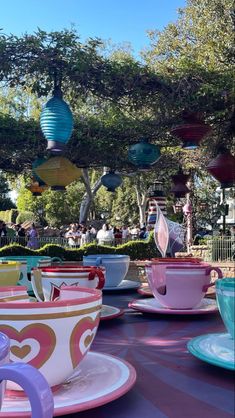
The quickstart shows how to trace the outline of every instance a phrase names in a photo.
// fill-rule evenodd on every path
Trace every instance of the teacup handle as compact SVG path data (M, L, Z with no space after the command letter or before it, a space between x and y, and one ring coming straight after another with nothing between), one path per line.
M31 283L33 291L38 301L42 302L45 300L39 295L40 289L43 294L40 283L41 281L41 270L36 268L34 269L32 269L31 279Z
M0 366L0 380L10 380L20 385L28 397L31 405L32 413L31 418L52 418L54 411L54 402L52 393L50 388L46 380L42 374L38 370L31 366L22 362L17 362L8 364Z
M50 260L53 262L59 262L61 265L63 263L62 259L59 257L54 257Z
M97 275L98 277L98 281L99 279L97 289L102 289L104 286L105 282L105 278L103 272L99 269L98 268L93 270L89 273L88 280L93 280Z
M96 264L97 267L101 265L102 265L102 258L101 257L97 257L96 260L95 264Z
M216 267L213 267L211 266L206 268L206 275L208 275L212 272L210 271L216 271L218 274L218 279L223 278L223 274L220 268ZM203 292L205 292L211 287L215 285L215 281L214 283L209 283L211 284L205 285L203 287Z

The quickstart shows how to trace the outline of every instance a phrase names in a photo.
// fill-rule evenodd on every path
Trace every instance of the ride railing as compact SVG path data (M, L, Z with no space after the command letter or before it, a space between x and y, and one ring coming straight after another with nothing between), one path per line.
M215 261L213 262L222 261L231 261L231 262L235 261L235 237L233 236L221 236L217 237L213 237L212 238L207 240L207 244L208 248L207 257L209 261Z
M39 237L38 242L39 240L39 247L42 247L47 244L52 244L59 245L63 247L69 247L68 243L68 239L67 239L63 237ZM27 246L28 239L25 237L18 237L2 236L4 237L0 237L0 247L6 246L12 244L18 244L23 246Z

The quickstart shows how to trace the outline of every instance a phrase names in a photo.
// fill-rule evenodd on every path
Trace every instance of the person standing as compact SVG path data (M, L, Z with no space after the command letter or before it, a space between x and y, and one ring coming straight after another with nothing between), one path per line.
M34 250L39 248L38 232L37 231L36 227L34 223L33 222L28 232L27 233L28 240L27 245L27 247L32 249Z

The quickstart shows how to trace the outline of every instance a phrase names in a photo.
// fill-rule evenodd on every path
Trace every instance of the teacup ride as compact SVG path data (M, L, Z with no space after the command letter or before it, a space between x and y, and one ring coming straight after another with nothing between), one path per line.
M64 300L66 295L69 299L76 298L76 289L80 287L103 289L105 282L105 275L106 271L104 267L90 266L84 266L73 264L65 264L61 266L45 267L32 269L32 287L35 295L38 301L52 301L61 298L61 288L66 286L75 291L67 293L64 291L63 296L62 294ZM116 318L122 315L124 311L116 307L107 305L102 305L101 316L101 320L107 320Z
M112 292L116 292L127 291L137 289L140 287L140 282L125 279L128 271L130 262L130 258L128 255L112 254L91 254L93 255L83 256L83 266L90 265L100 267L104 267L106 271L105 278L105 283L103 291Z
M62 261L59 257L39 256L3 256L5 257L0 257L0 263L6 261L14 261L20 263L21 275L19 279L18 280L18 284L25 286L27 286L28 292L32 294L31 275L31 270L36 267L41 266L45 267L47 266L51 266L53 262L54 263L57 262L62 263ZM9 286L12 283L8 283Z
M14 362L19 361L30 365L39 370L46 380L53 393L54 403L54 415L64 415L81 411L105 404L123 395L134 385L136 378L136 372L130 364L116 357L100 353L91 352L90 348L96 334L100 319L102 304L102 293L99 289L80 288L76 288L76 299L25 303L16 302L14 303L0 302L0 331L7 335L10 340L10 360ZM17 418L31 417L29 401L22 395L22 388L13 382L7 382L8 393L3 402L2 411L4 418L14 413Z
M189 314L201 314L217 312L217 305L215 301L205 297L206 293L210 287L214 285L211 281L211 271L215 270L220 278L223 276L221 270L199 260L188 259L183 261L166 261L158 260L151 260L146 263L146 271L149 287L154 297L152 298L135 300L129 303L129 307L143 312L169 314L178 314L182 315Z
M187 345L189 352L199 359L210 364L231 370L235 370L235 295L235 278L226 278L216 281L216 297L220 314L225 326L227 332L206 334L194 338L189 341Z

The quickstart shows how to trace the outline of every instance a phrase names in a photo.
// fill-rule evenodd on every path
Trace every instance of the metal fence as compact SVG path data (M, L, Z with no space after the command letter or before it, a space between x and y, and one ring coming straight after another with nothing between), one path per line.
M235 261L235 237L227 236L223 236L219 237L214 237L211 239L207 241L208 251L208 259L211 261Z
M54 244L59 245L63 247L69 247L67 239L62 237L39 237L39 246L41 247L47 244ZM4 237L0 237L0 247L11 244L18 244L23 246L27 246L27 238L22 237L18 237L2 236Z

